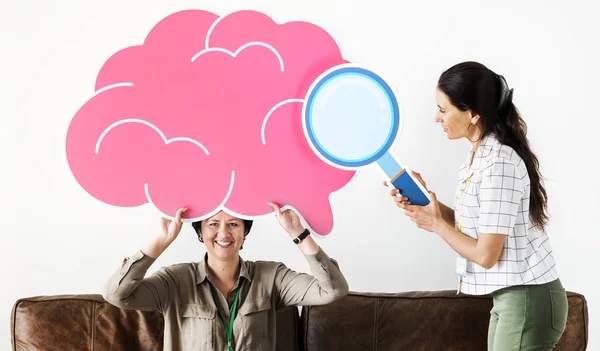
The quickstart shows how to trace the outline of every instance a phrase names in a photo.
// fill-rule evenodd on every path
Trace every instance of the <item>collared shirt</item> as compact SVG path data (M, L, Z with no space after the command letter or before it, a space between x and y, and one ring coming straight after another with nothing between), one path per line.
M480 233L507 235L498 263L490 269L486 269L470 261L467 262L466 277L462 277L461 292L477 295L486 294L508 286L530 284L542 284L557 279L558 275L549 239L546 233L537 229L530 220L529 214L530 194L530 180L525 163L511 147L502 144L491 134L483 139L474 156L471 167L472 148L459 171L459 183L456 190L454 203L456 227L471 238L478 239Z
M235 288L229 296L224 297L211 282L211 277L206 265L206 259L195 263L185 263L164 267L146 278L146 272L155 260L139 251L127 258L105 285L103 296L108 302L120 308L140 310L154 310L164 314L164 350L225 350L227 345L225 327L218 313L228 320L236 288L240 290L238 309L234 320L232 345L235 350L275 350L276 310L287 305L313 305L328 304L348 294L348 285L335 260L330 258L321 248L317 254L306 256L312 275L295 272L279 262L245 261L240 258L240 272Z

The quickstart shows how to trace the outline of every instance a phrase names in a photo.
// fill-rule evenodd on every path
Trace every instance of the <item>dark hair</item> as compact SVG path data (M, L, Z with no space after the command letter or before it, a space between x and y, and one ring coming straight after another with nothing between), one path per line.
M530 179L530 217L534 225L542 231L548 222L547 207L547 194L544 188L537 158L530 148L527 138L527 126L512 101L513 90L509 89L504 77L495 73L482 64L475 62L464 62L451 67L442 73L438 81L438 88L447 95L452 104L462 111L470 110L479 115L480 117L482 131L481 138L493 133L499 142L514 149L525 163Z
M200 242L204 242L201 236L201 228L202 220L200 221L196 221L191 224L195 231L197 235ZM253 224L253 220L247 220L243 219L244 227L244 237L248 235L250 231Z

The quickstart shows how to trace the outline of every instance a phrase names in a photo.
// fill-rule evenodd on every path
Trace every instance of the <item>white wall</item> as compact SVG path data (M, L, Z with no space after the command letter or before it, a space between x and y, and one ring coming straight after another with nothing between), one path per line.
M382 72L397 88L406 113L403 134L394 152L401 160L422 173L441 201L449 202L456 182L456 170L468 148L467 142L450 142L433 120L435 111L434 86L440 71L462 60L478 60L505 76L515 91L514 99L529 125L529 138L540 159L547 182L552 220L548 230L552 240L561 278L567 289L585 294L590 304L590 349L598 348L600 293L593 286L600 233L597 228L597 200L599 195L596 172L598 120L599 70L598 37L600 30L593 7L582 2L517 1L487 2L484 8L479 1L374 1L325 0L283 1L279 0L179 1L52 1L3 1L0 10L0 187L1 236L0 268L3 280L0 292L0 349L9 348L9 312L17 297L71 293L96 293L123 258L144 245L156 231L158 218L149 206L127 209L111 207L93 199L76 183L69 170L64 150L66 130L75 110L91 96L96 75L103 62L118 49L141 42L153 24L172 12L195 7L221 14L248 8L266 12L278 21L304 20L319 24L334 36L347 58ZM418 230L391 202L375 168L359 174L346 188L332 196L338 231L319 241L329 254L339 260L353 291L391 291L455 289L454 254L437 236ZM272 217L257 221L243 252L243 258L279 260L298 270L308 269L303 258ZM178 240L152 267L199 259L205 251L188 226Z

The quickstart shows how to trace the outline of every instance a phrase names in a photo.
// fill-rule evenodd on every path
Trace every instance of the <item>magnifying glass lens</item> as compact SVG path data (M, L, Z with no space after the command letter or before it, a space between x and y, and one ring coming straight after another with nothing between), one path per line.
M325 76L314 86L305 103L305 125L311 142L320 154L332 162L342 166L357 167L369 164L377 160L390 148L398 131L399 119L398 105L389 86L374 74L357 68L342 68Z

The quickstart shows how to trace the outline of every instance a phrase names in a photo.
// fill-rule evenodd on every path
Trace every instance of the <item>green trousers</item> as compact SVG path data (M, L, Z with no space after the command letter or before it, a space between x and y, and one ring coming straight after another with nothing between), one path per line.
M508 287L492 293L493 299L488 335L488 350L493 351L549 350L553 349L564 332L566 325L568 306L566 292L558 278L557 280L541 285L528 285Z

